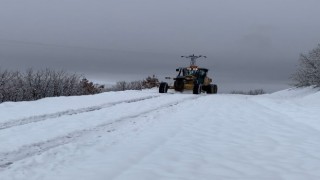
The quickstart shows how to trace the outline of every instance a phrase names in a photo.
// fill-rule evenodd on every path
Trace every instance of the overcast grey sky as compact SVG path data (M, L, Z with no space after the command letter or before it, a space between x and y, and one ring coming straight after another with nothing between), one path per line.
M54 0L0 0L0 69L11 69L42 68L47 67L81 73L92 79L104 82L115 82L121 80L135 80L142 79L148 75L156 74L161 80L166 76L174 76L176 67L188 65L188 62L180 58L181 55L198 54L207 55L208 59L198 60L198 65L207 67L211 70L210 74L223 92L261 88L271 92L288 87L290 74L294 71L300 53L305 53L317 46L320 41L320 0L314 0Z

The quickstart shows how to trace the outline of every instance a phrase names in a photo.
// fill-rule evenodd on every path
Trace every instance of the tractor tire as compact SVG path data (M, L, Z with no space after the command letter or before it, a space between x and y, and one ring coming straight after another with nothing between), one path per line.
M207 94L213 94L214 91L213 86L214 85L209 84L211 85L206 86L206 90Z
M209 84L211 85L208 85L206 90L207 94L217 94L217 85L213 84L215 85Z
M193 93L194 94L201 94L202 89L202 85L200 84L194 84Z
M167 93L168 89L169 88L167 83L165 82L161 82L163 83L160 83L159 89L159 93Z
M175 92L176 91L183 92L184 88L184 81L182 80L175 80L174 85Z
M218 90L218 86L215 84L213 84L213 94L217 94Z
M211 84L207 86L206 85L206 90L207 94L217 94L218 90L218 86L215 84Z

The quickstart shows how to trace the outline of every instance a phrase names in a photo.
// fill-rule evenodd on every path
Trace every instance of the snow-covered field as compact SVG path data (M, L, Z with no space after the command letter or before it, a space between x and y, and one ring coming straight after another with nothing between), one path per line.
M192 180L211 179L276 180L280 179L295 180L320 180L320 92L310 88L294 90L286 90L271 94L256 96L221 94L214 95L172 94L158 94L157 90L113 92L90 96L49 98L32 102L4 103L0 104L0 180L125 180L129 179L138 180L175 179Z

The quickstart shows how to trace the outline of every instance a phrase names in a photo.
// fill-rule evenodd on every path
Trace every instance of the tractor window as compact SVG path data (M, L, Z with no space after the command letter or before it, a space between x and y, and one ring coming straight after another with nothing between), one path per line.
M200 69L199 72L199 76L200 78L204 78L206 76L206 72L204 70Z
M186 76L191 75L196 76L198 71L199 70L195 70L184 68L183 71L183 75Z

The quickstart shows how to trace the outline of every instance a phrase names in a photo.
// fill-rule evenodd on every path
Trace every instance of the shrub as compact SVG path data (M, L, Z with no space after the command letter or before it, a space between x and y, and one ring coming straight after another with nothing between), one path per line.
M230 94L236 94L251 95L258 95L265 94L265 91L262 89L254 89L256 90L251 90L247 92L241 91L231 91Z
M0 70L0 102L11 101L27 101L40 99L46 97L65 96L80 95L93 94L100 93L104 87L102 86L96 85L79 75L75 74L69 74L64 71L56 71L48 69L35 71L33 69L29 69L24 73L17 71L12 72L7 70L2 71Z

